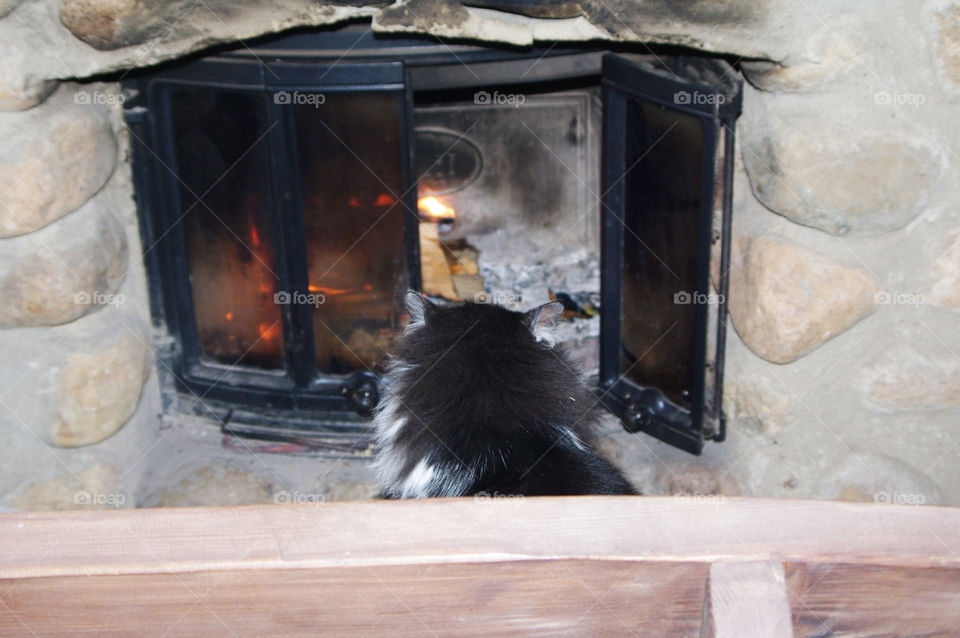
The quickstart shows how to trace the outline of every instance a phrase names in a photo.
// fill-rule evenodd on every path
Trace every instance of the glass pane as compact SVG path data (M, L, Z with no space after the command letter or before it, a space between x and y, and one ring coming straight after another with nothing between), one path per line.
M308 302L313 303L313 329L317 366L322 373L341 374L365 369L380 370L386 355L392 351L402 311L402 298L408 282L406 273L402 197L404 189L401 136L401 98L391 93L326 93L322 99L293 106L296 132L309 277Z
M172 93L172 113L181 196L183 221L186 235L191 290L202 361L277 370L283 367L283 336L280 306L273 302L277 286L273 229L268 216L268 154L261 97L207 88L180 88Z
M696 297L697 246L700 223L701 175L703 139L703 128L700 119L638 99L628 101L626 148L625 202L622 304L622 364L627 378L642 386L655 386L680 407L690 409L694 374L701 372L692 360L695 326L696 303L703 301Z

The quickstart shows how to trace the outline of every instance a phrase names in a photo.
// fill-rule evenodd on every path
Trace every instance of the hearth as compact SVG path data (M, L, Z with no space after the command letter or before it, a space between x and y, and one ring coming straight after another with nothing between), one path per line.
M166 338L159 355L169 388L167 410L209 410L229 432L301 441L340 451L365 447L367 417L377 403L382 367L406 321L402 294L410 287L437 297L525 307L557 298L568 308L559 339L591 374L600 399L632 431L644 431L693 453L725 434L720 407L732 174L733 123L740 106L738 74L723 60L567 45L522 50L481 47L423 38L383 38L350 28L290 36L182 62L129 79L126 118L133 134L136 189L156 327Z

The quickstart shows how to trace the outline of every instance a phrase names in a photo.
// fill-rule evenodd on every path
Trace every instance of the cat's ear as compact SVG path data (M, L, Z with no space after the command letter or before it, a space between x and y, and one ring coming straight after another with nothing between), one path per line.
M416 327L425 324L427 314L432 308L431 302L424 297L420 292L410 290L406 293L405 302L406 308L410 316L408 327Z
M558 302L549 302L524 313L523 322L530 330L537 342L543 343L552 348L555 342L553 332L559 325L560 319L564 309L562 304Z

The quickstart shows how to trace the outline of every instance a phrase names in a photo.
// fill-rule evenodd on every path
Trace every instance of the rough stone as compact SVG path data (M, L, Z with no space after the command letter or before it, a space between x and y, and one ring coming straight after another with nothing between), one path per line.
M960 309L960 230L953 233L955 238L947 251L933 263L932 272L936 280L931 289L929 300L932 304L953 309Z
M117 146L110 124L95 105L75 103L76 93L65 86L41 106L22 113L12 113L0 115L0 136L5 140L0 155L0 193L5 193L0 206L0 237L16 236L41 228L81 206L102 187L114 170L117 154Z
M132 501L123 489L116 469L108 465L98 464L84 470L45 481L37 482L27 485L13 502L13 508L26 511L56 511L80 509L109 509L134 506Z
M934 44L933 48L937 70L941 80L950 93L960 94L960 4L950 3L938 9L934 14L933 24L935 28Z
M816 0L812 9L764 0L746 6L727 0L700 0L682 3L611 0L601 3L581 3L583 16L566 19L534 19L501 11L467 8L468 18L451 2L442 3L442 19L419 19L424 7L433 6L437 0L327 0L318 3L299 0L250 1L212 0L196 3L179 0L167 3L126 0L63 0L59 3L45 2L23 3L17 10L17 20L0 20L0 42L13 42L26 62L13 68L23 76L43 78L77 78L148 65L179 57L217 43L243 43L255 37L299 27L328 25L372 17L374 32L416 32L522 45L534 42L603 40L671 44L756 59L769 59L791 64L805 35L818 27L825 0ZM23 38L21 24L30 24L30 39ZM65 29L77 37L63 37Z
M880 285L869 273L780 239L772 237L753 238L734 237L733 245L729 310L735 327L742 340L756 355L775 363L790 363L843 331L872 312Z
M45 100L58 86L59 81L23 71L26 52L16 48L7 43L0 43L0 111L19 111L31 108Z
M739 496L742 492L742 488L738 480L723 468L717 467L712 467L707 464L691 461L684 463L671 463L669 467L663 466L659 469L655 482L656 486L656 493L670 495L696 497L725 496Z
M781 428L786 413L790 406L789 396L777 388L771 379L758 376L741 376L734 379L728 377L724 384L724 409L733 426L761 434L775 433Z
M57 418L52 434L53 444L63 447L76 447L97 443L112 435L124 425L136 408L143 384L149 373L150 355L145 337L127 329L102 341L92 340L86 343L87 349L69 354L56 382Z
M356 501L377 499L381 493L381 489L379 484L375 482L371 483L361 483L337 482L329 487L328 491L324 495L326 501Z
M142 506L151 507L208 506L275 503L275 493L283 493L283 490L275 490L272 482L257 474L241 467L222 465L197 468L174 485L159 488L143 498Z
M856 24L837 24L832 20L829 25L818 30L807 40L805 58L788 66L766 61L745 61L740 64L744 74L751 84L765 91L782 92L811 92L831 89L850 77L852 73L863 66L863 44L856 34Z
M124 229L113 212L107 209L101 198L95 198L69 216L33 233L19 237L0 239L0 328L54 325L69 322L107 304L120 305L126 300L116 292L125 276L127 264L127 247Z
M885 353L880 361L869 368L866 375L866 393L869 404L883 412L897 412L915 410L931 410L960 408L960 362L937 355L925 355L905 346Z
M551 39L572 40L591 40L604 39L684 45L719 51L736 49L746 56L783 58L784 53L771 53L782 42L776 39L750 39L743 36L752 29L771 30L768 1L757 2L748 6L721 0L701 0L685 3L654 2L638 3L631 0L610 0L604 3L583 2L579 4L579 16L562 19L538 19L501 11L475 9L437 0L404 0L386 8L374 16L373 28L377 31L419 33L426 32L452 38L469 38L527 46L534 42Z
M386 4L389 0L337 0L312 6L293 0L265 3L252 2L239 4L228 0L210 0L200 4L187 0L177 0L173 2L144 2L140 0L62 0L60 11L60 22L78 39L101 51L111 51L156 40L165 41L191 39L228 29L214 39L237 40L265 32L281 30L286 27L329 22L338 7L360 10L366 7Z
M794 113L781 113L765 108L754 95L738 129L741 135L744 164L755 195L767 208L795 222L841 236L862 236L879 234L904 227L922 212L930 199L942 170L943 155L923 136L904 134L896 130L866 130L833 122L824 114L806 110Z
M881 453L854 450L822 476L817 489L817 497L830 499L887 504L939 504L943 501L938 487L930 478L903 461Z
M450 3L443 0L408 0L386 8L375 17L374 22L378 30L397 32L416 33L428 30L447 37L478 37L519 46L530 45L533 41L533 34L530 28L507 15L490 12L482 14L456 3Z
M17 6L23 1L21 0L0 0L0 18L4 17L8 14Z
M166 17L181 14L193 4L188 2L144 2L140 0L111 0L107 2L100 0L62 0L60 7L60 18L62 23L79 39L99 50L112 50L143 42L161 33L166 24Z

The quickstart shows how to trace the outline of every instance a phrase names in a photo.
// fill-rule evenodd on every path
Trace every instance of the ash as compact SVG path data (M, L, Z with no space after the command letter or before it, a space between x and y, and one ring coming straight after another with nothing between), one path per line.
M582 236L569 241L558 240L556 230L516 226L510 229L501 228L494 231L470 236L470 242L479 252L478 267L491 301L514 310L525 310L550 301L550 292L589 293L598 300L600 287L600 263L597 249L586 246ZM586 319L579 318L562 321L556 332L556 343L564 347L581 366L587 376L597 373L598 359L597 346L600 329L599 315Z

